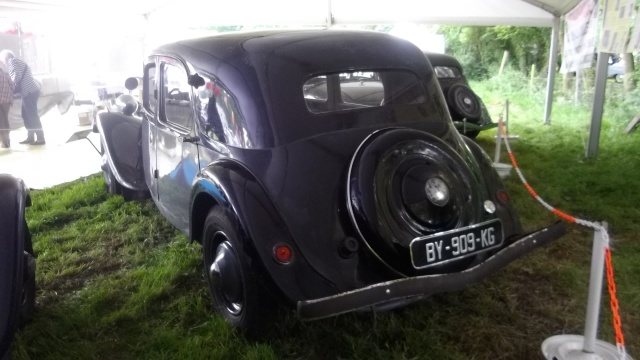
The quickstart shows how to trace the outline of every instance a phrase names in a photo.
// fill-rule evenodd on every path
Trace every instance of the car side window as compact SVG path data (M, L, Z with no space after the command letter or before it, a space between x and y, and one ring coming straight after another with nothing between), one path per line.
M153 114L155 114L157 106L157 98L156 75L156 67L155 63L150 63L145 65L144 72L144 84L143 105L146 110Z
M220 142L233 146L248 148L252 147L252 142L246 130L247 125L236 99L230 91L218 81L205 76L205 86L201 87L197 90L198 96L197 108L200 115L200 126L204 134L211 139Z
M188 83L187 75L183 68L174 65L165 63L163 66L163 84L162 89L163 93L164 109L161 119L176 127L184 129L190 129L194 116L191 104L191 87Z

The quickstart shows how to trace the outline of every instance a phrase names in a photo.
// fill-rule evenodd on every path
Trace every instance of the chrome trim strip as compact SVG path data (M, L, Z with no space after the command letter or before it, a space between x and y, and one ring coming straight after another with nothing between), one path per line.
M359 236L362 241L375 257L396 274L402 277L407 277L406 275L400 272L391 266L386 262L376 253L366 240L361 231L355 218L353 211L351 200L351 193L350 189L351 179L351 175L356 157L363 146L371 137L382 131L391 130L395 128L387 128L385 129L381 129L374 132L367 136L360 144L354 153L350 162L348 171L346 188L347 202L347 208L351 221L355 228Z

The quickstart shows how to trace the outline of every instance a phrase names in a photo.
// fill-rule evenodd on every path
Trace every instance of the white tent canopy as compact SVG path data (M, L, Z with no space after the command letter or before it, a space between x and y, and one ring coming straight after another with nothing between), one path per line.
M331 6L335 24L384 23L409 22L443 24L474 25L492 26L497 25L540 26L551 26L554 15L538 7L523 1L485 0L480 1L456 0L440 1L436 3L427 1L417 2L409 0L389 1L376 0L372 1L341 1L333 0Z
M239 25L310 25L373 24L414 23L472 25L489 26L499 25L553 27L549 64L555 64L557 59L558 37L561 17L578 4L581 0L448 0L442 1L388 0L243 0L232 1L174 0L111 0L107 3L96 0L0 0L0 17L50 17L55 14L63 18L69 15L100 19L112 19L110 26L122 28L128 26L127 21L117 21L122 15L137 16L147 19L147 29L163 28L169 36L172 29L183 27ZM606 62L599 62L597 68L596 91L592 114L592 121L587 156L593 156L597 154L606 80ZM544 123L549 125L550 119L555 69L550 66L544 117Z
M561 16L577 4L580 0L450 0L441 2L405 0L388 1L384 0L286 0L225 2L217 1L185 0L181 1L169 1L165 4L154 9L150 15L173 15L173 21L187 22L198 25L204 22L215 25L239 25L258 24L262 25L285 24L323 25L332 24L383 24L403 22L492 26L497 25L552 27L554 17ZM179 13L187 16L174 16Z
M405 0L388 1L374 0L367 1L363 0L277 0L265 1L251 0L227 2L219 1L185 0L111 0L107 3L95 0L0 0L0 14L4 17L44 14L52 12L70 11L100 17L104 12L111 13L145 15L156 12L180 10L181 17L186 13L193 18L207 18L210 24L221 25L236 25L248 23L272 24L289 23L324 24L330 8L335 24L413 22L447 24L480 25L552 26L552 17L563 15L577 4L580 0L450 0L441 2Z

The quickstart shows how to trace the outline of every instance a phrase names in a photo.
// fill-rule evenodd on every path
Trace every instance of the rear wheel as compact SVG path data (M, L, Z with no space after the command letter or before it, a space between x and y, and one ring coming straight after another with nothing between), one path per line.
M267 326L273 323L275 313L277 309L276 303L259 282L250 264L250 260L244 249L241 232L235 217L229 214L221 207L217 206L210 211L205 221L203 232L203 259L205 275L212 298L214 307L231 325L252 336L259 336L263 334Z
M122 186L118 182L111 170L108 164L106 164L106 170L103 171L103 175L105 184L105 189L111 194L117 195L118 194L122 194ZM101 150L102 152L101 154L104 158L105 145L101 142Z
M622 74L619 74L615 75L615 82L620 83L624 82L623 81L623 76Z
M22 290L19 311L20 316L19 321L20 326L24 325L29 320L32 318L35 308L36 284L36 264L32 248L31 236L28 228L26 222L24 224L24 241L23 262L23 273Z
M106 190L111 194L117 195L122 193L122 186L120 185L115 177L109 168L104 172L105 186Z

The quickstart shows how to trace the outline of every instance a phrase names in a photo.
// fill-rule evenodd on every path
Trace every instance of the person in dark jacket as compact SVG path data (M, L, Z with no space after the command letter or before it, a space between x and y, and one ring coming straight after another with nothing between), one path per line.
M9 135L10 129L8 117L9 112L13 99L14 84L8 73L0 69L0 147L5 148L10 148L10 139Z
M24 124L28 131L28 137L20 144L41 145L45 144L44 133L38 112L37 105L40 94L40 85L33 76L31 69L25 62L15 57L14 53L8 50L4 50L0 52L0 60L7 66L11 78L15 84L14 93L19 94L22 98L22 115Z

